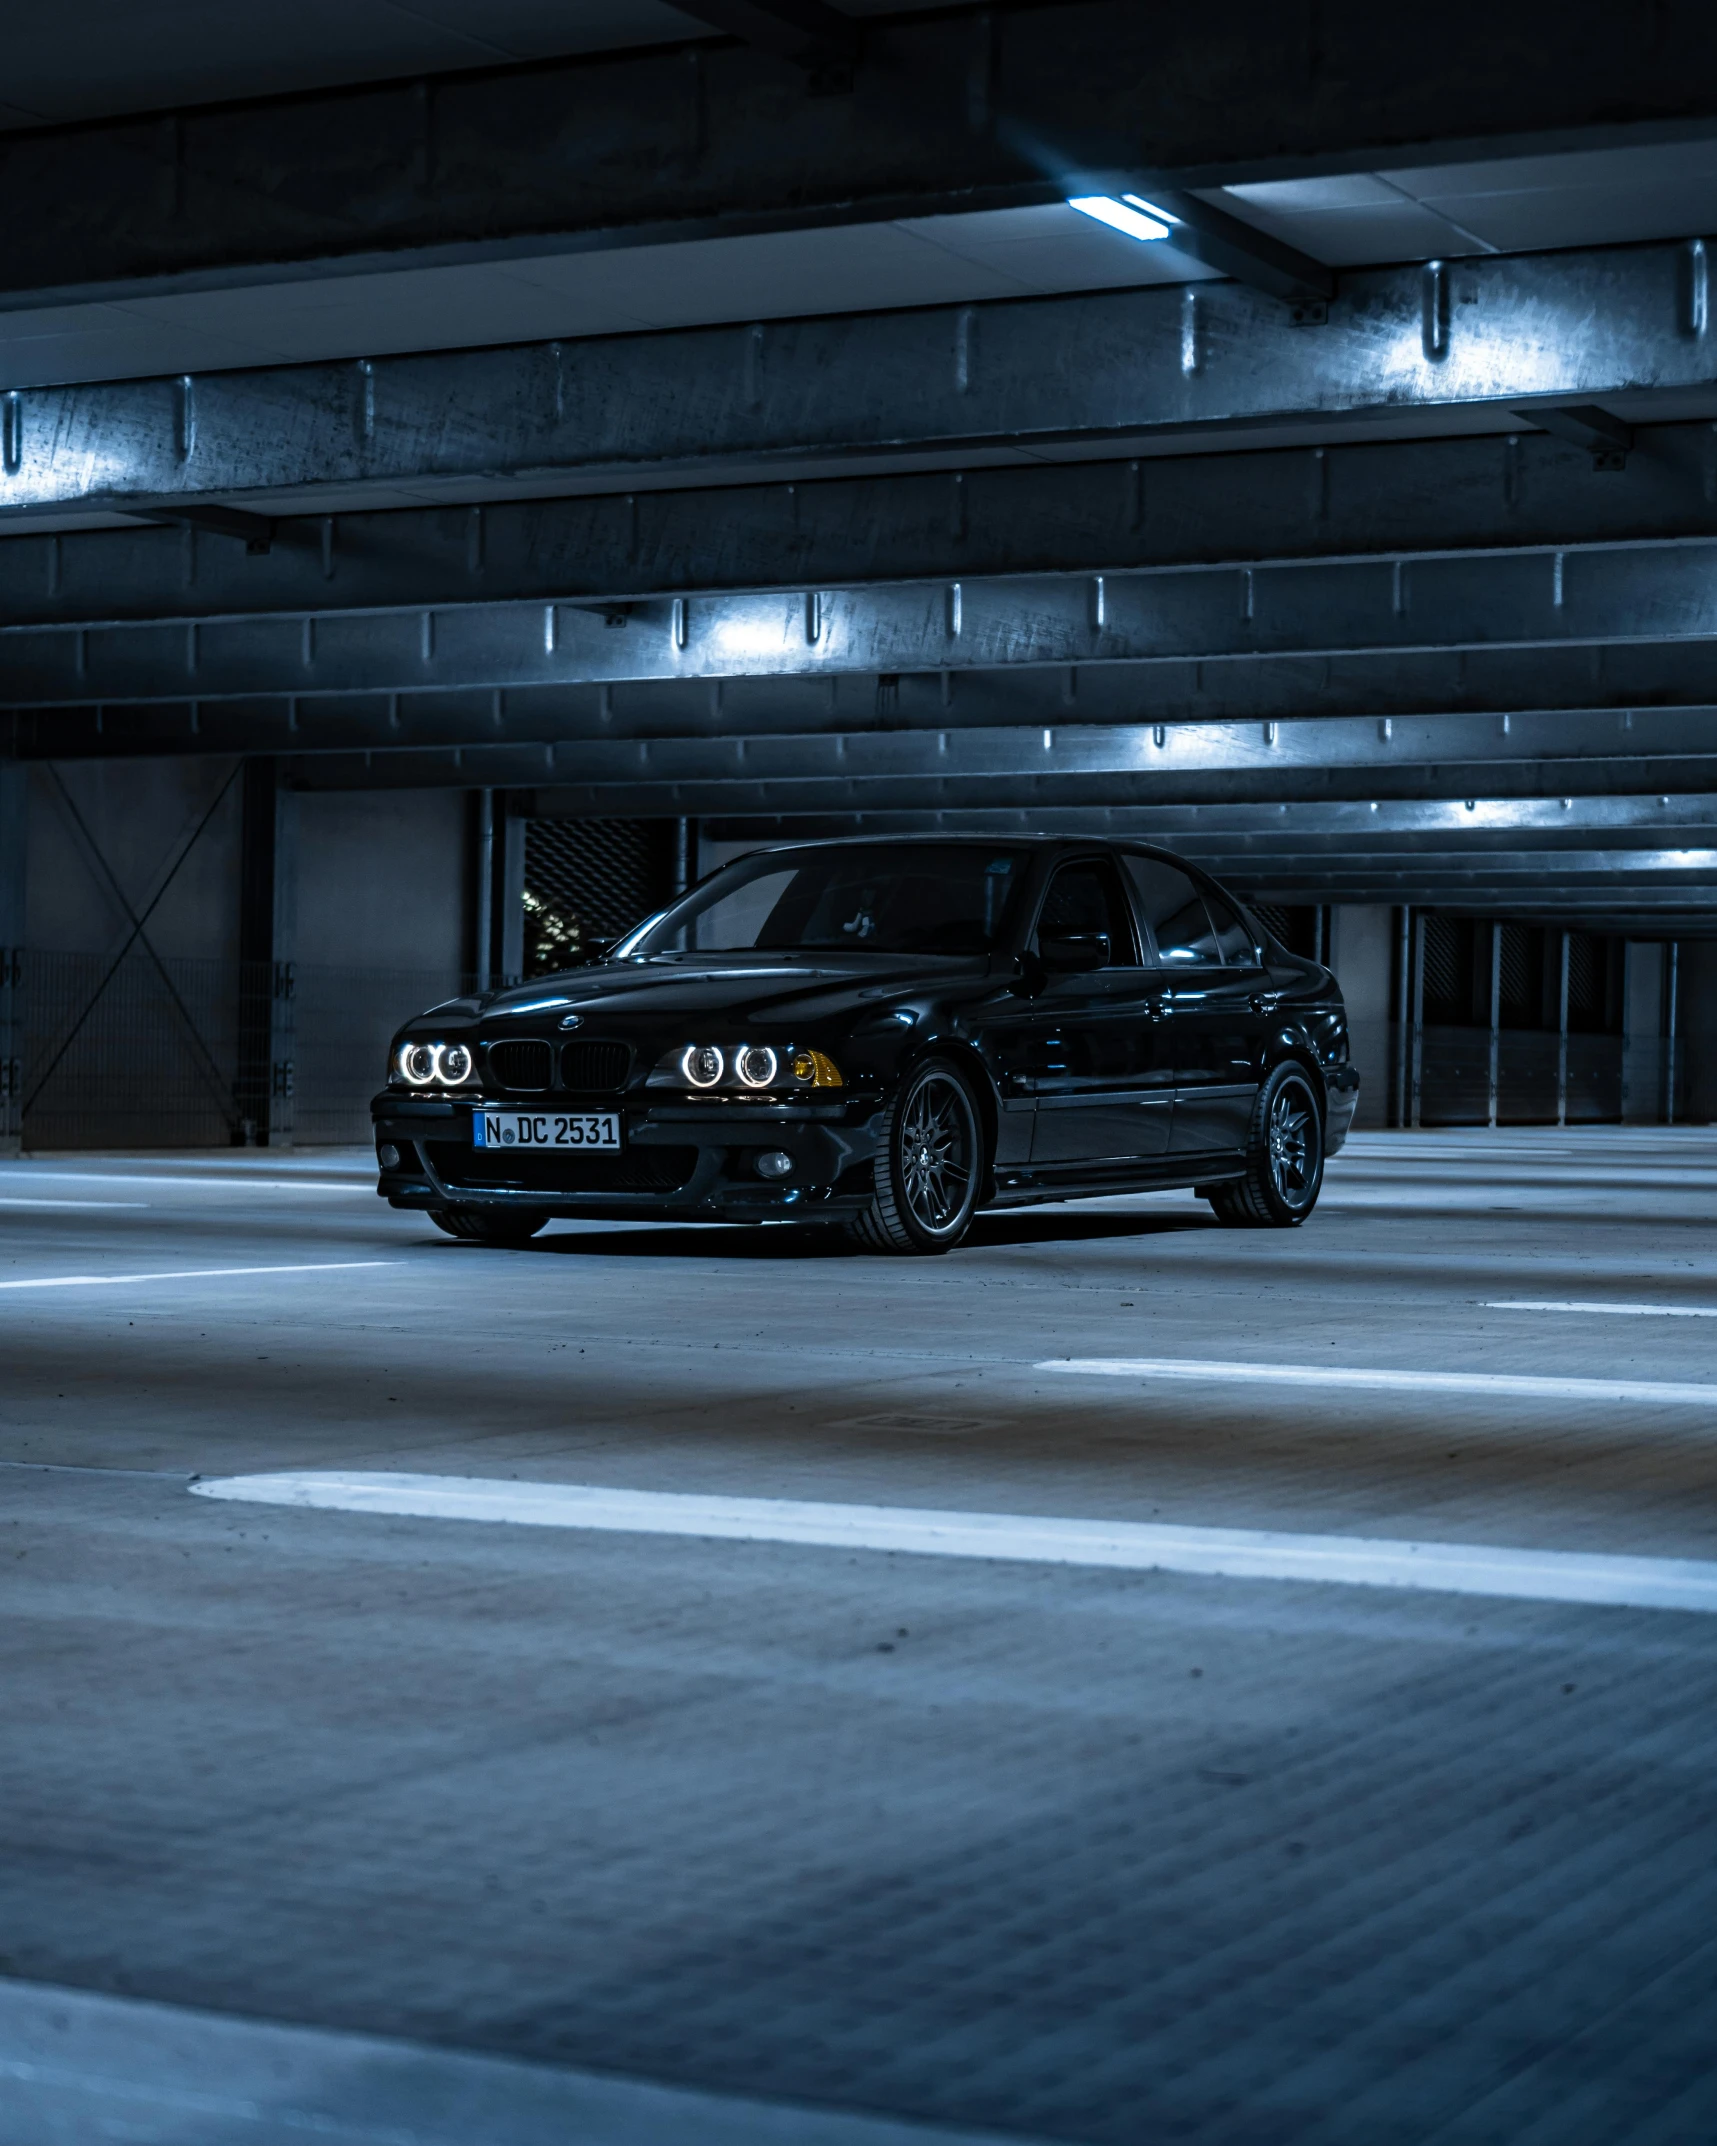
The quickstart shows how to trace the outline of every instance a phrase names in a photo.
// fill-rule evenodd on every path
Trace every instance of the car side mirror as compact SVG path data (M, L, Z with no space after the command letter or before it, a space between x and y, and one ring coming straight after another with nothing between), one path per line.
M1088 973L1107 966L1109 959L1109 943L1107 934L1064 936L1044 934L1039 937L1037 951L1044 968L1051 974Z

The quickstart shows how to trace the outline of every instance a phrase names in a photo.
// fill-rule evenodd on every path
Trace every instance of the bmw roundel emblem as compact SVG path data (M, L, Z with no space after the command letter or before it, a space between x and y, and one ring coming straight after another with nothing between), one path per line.
M582 1024L582 1016L575 1012L565 1015L559 1025L562 1030L573 1030L579 1028Z

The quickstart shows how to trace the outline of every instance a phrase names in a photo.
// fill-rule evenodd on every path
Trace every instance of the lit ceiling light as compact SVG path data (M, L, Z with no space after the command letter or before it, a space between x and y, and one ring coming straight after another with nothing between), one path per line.
M1118 199L1104 195L1069 197L1068 206L1139 241L1158 241L1169 237L1172 226L1180 220L1136 195L1127 195Z

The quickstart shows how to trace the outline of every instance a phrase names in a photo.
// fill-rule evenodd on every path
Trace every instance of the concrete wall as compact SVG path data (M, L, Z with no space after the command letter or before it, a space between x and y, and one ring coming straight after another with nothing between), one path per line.
M700 832L697 837L695 867L692 878L699 879L723 865L758 848L771 845L754 841L738 841L712 840Z
M237 951L240 808L234 761L180 759L69 763L57 772L40 765L30 768L27 836L25 944L37 953L107 953L123 942L130 926L73 814L79 815L130 903L141 912L181 849L213 805L213 816L190 849L147 923L149 938L164 957L231 959Z
M1348 905L1331 909L1329 963L1341 987L1349 1016L1353 1058L1362 1078L1356 1126L1378 1128L1388 1123L1389 1030L1395 910L1385 905Z
M304 793L298 799L299 881L297 919L297 959L301 965L463 971L472 957L468 941L471 910L466 801L462 792L427 790L398 792Z

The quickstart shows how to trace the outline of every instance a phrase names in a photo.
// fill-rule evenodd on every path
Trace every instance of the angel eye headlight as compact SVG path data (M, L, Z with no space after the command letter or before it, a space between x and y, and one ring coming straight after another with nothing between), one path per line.
M401 1046L396 1059L397 1071L407 1084L414 1087L428 1086L435 1080L437 1071L437 1051L433 1045L421 1042L409 1042Z
M446 1085L459 1085L471 1080L475 1070L475 1057L470 1047L462 1043L435 1046L436 1076Z
M776 1078L778 1067L777 1054L769 1047L745 1046L735 1056L735 1070L741 1083L749 1089L766 1089Z
M712 1045L688 1046L681 1058L680 1069L688 1084L699 1089L713 1088L721 1079L725 1068L724 1055L720 1048Z

